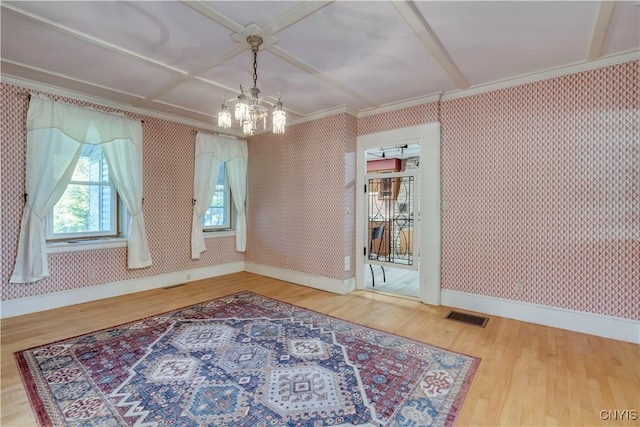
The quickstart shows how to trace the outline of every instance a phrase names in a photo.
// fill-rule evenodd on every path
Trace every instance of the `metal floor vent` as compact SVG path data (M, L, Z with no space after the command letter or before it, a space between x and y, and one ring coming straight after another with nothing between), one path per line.
M487 323L489 319L485 317L478 316L460 312L452 311L444 318L457 321L477 326L484 327Z

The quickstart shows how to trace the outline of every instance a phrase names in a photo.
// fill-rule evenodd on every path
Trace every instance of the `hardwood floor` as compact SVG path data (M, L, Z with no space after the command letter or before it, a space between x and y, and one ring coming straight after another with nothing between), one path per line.
M238 273L190 283L181 286L144 292L2 320L1 325L1 408L0 426L36 426L13 356L16 351L123 323L242 290L247 290L331 315L481 358L481 362L456 424L460 426L541 426L545 425L580 426L590 425L627 426L640 426L640 346L628 343L491 316L485 329L443 319L450 308L424 305L419 302L362 291L342 296L247 273ZM636 419L627 420L601 420L601 411L612 411L636 410Z

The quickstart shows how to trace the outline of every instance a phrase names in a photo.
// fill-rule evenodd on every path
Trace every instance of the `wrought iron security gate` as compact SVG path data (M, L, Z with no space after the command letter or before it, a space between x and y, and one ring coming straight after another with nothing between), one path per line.
M382 265L391 264L396 268L417 269L417 265L414 261L415 246L414 241L414 232L417 228L417 219L418 213L414 206L420 206L414 188L415 176L413 172L408 173L386 173L366 175L365 202L367 213L367 246L365 250L365 262L369 264L378 264Z

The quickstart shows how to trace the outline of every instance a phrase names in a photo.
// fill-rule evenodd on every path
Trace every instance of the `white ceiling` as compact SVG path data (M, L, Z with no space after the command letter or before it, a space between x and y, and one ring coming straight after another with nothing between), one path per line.
M611 58L637 58L640 45L640 8L637 1L520 1L516 2L458 1L183 1L1 1L1 55L2 76L52 86L145 110L211 124L215 124L223 95L233 99L241 85L252 87L252 58L246 35L259 34L265 39L258 56L258 86L265 96L280 92L290 122L316 117L347 107L356 112L365 112L438 94L445 94L529 75Z

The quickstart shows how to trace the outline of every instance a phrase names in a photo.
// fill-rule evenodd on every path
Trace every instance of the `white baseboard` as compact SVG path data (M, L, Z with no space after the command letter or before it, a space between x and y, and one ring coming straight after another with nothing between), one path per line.
M0 306L0 318L8 318L71 305L138 292L170 286L201 279L244 271L244 261L235 262L222 264L190 270L180 271L117 282L108 283L65 291L51 293L22 298L3 301Z
M355 278L349 279L344 281L325 277L312 275L308 274L276 267L245 261L245 271L297 284L335 293L344 295L355 290Z
M355 278L343 281L250 262L239 261L196 269L181 271L129 280L11 300L2 301L0 305L0 318L8 318L71 305L179 284L197 280L245 271L293 283L343 295L354 291L356 286ZM536 304L443 289L441 293L441 305L448 306L533 323L619 340L640 344L640 321L572 310Z
M443 289L441 293L441 305L448 306L528 322L624 341L640 344L640 321L572 310L530 303Z

